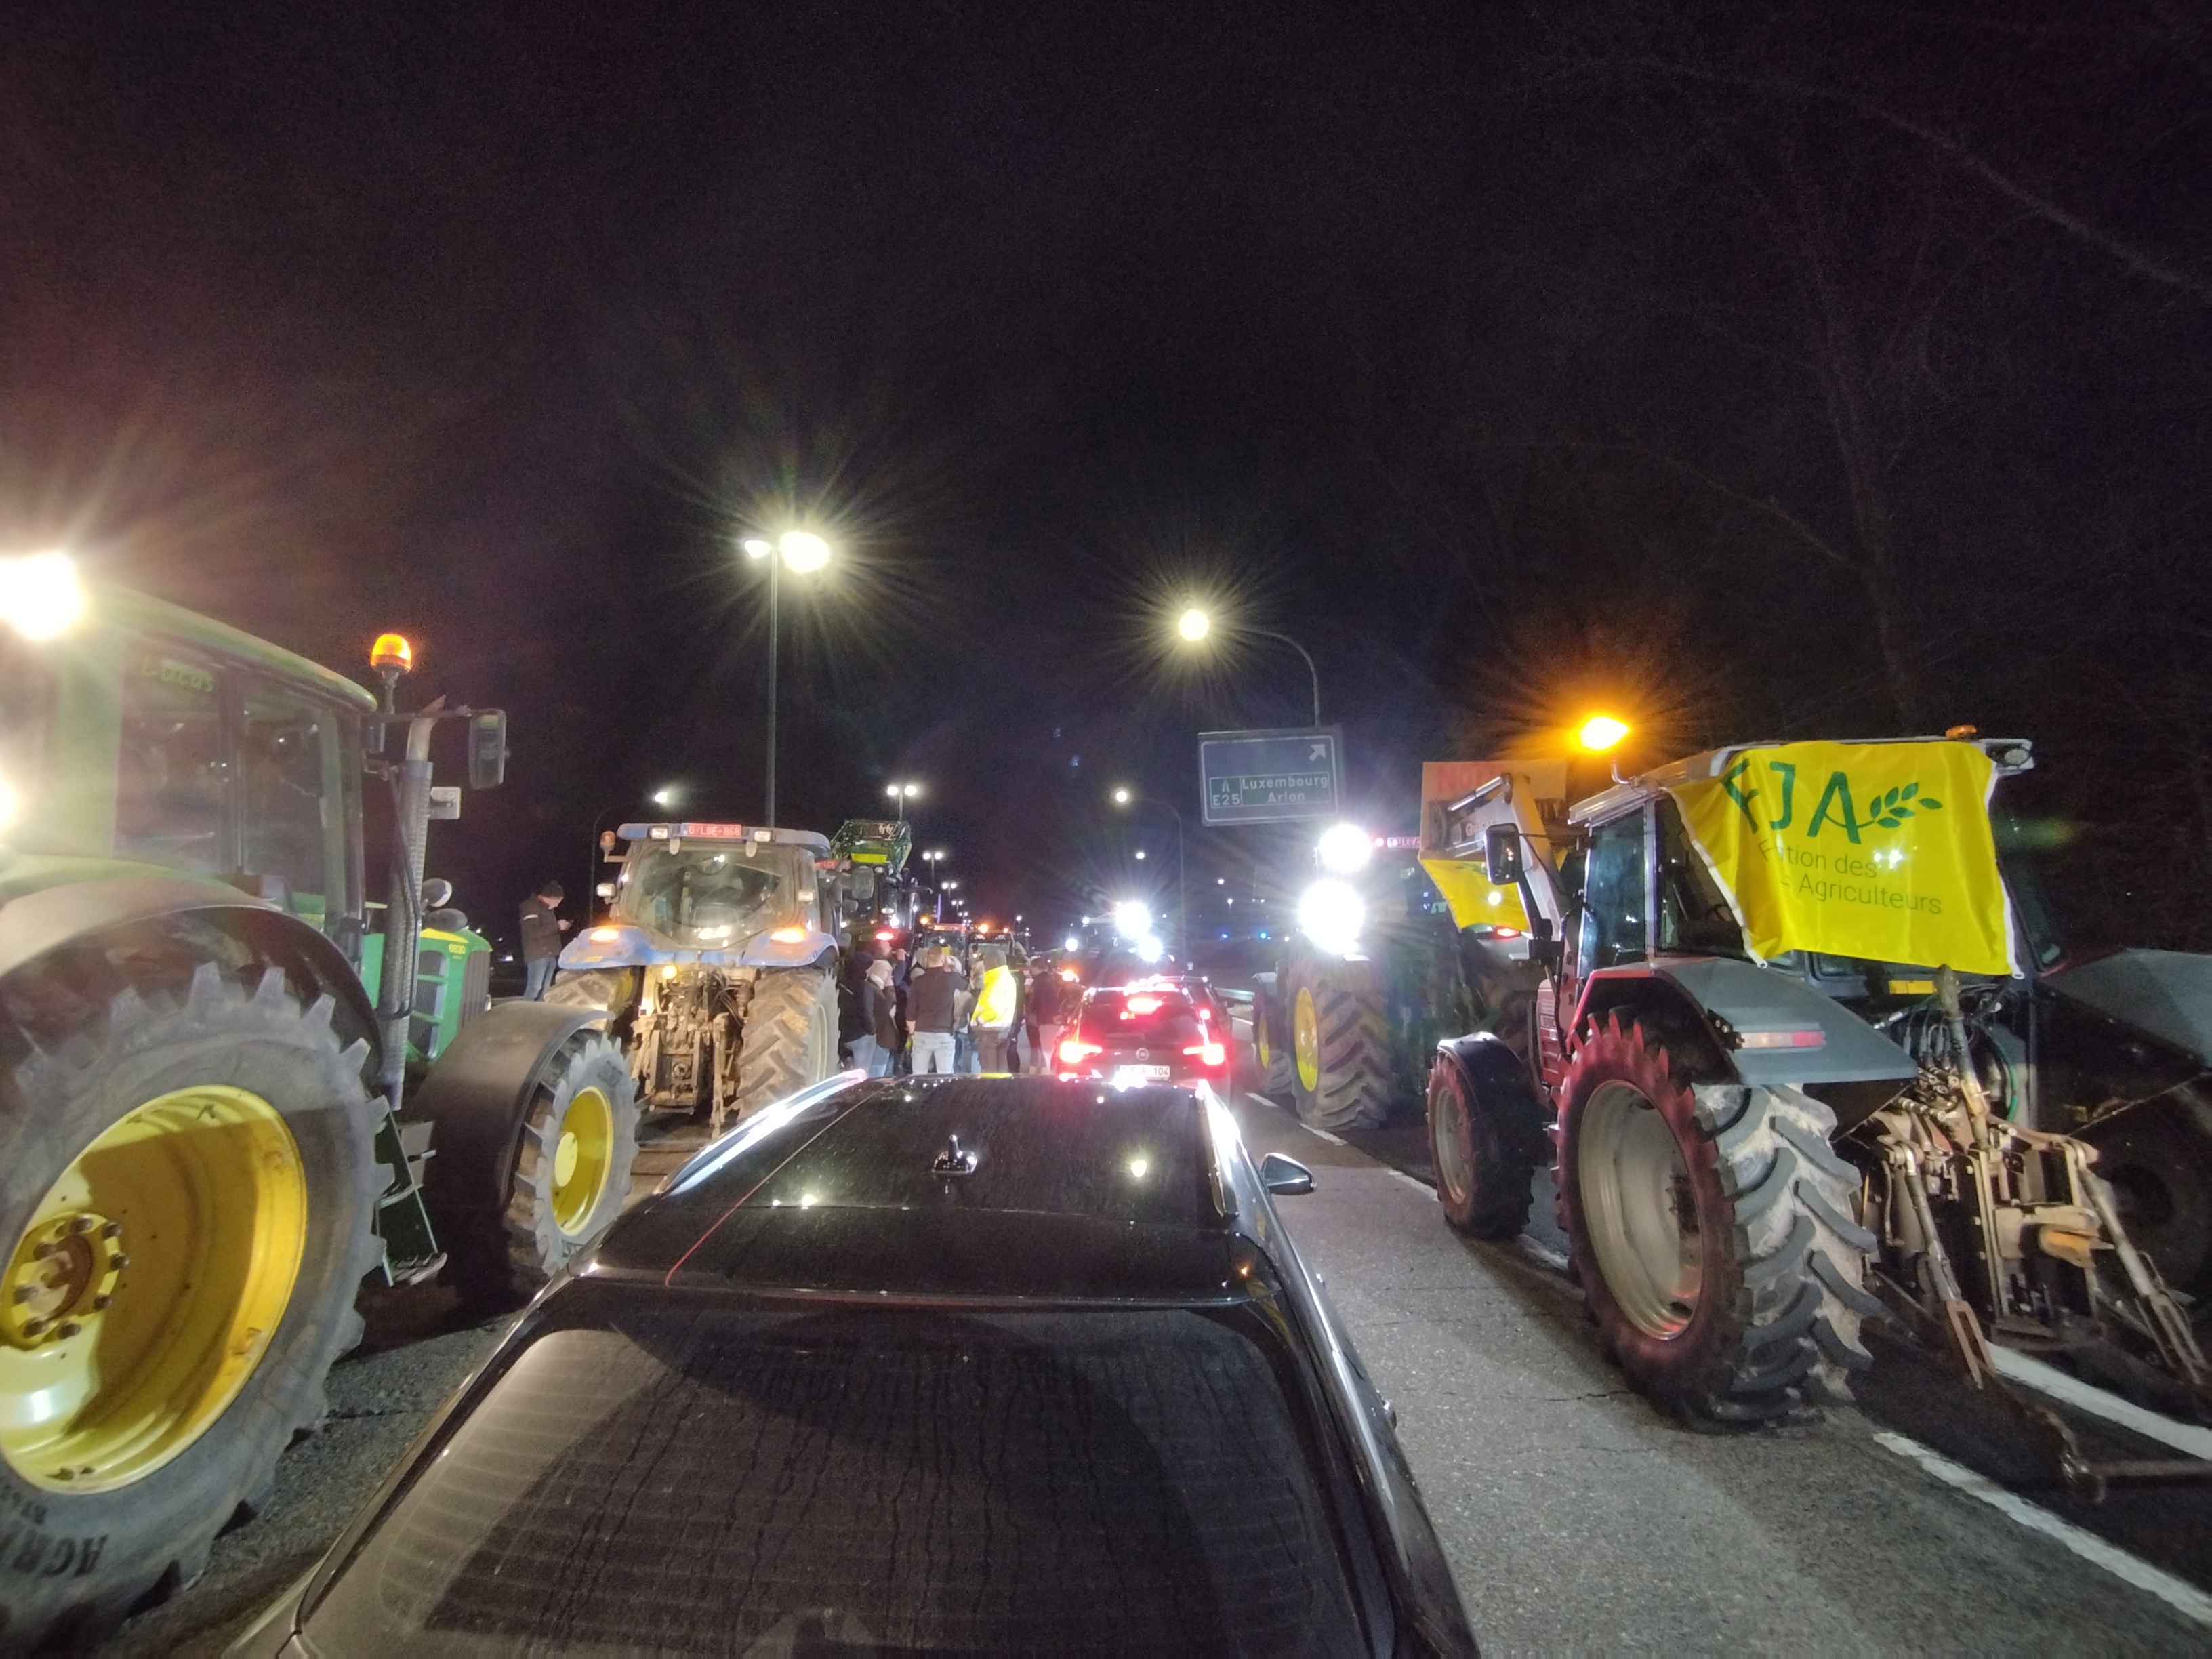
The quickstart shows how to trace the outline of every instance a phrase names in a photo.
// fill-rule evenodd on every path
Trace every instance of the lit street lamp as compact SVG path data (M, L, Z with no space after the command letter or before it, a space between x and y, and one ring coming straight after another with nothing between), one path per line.
M784 532L775 544L760 538L746 538L740 544L749 560L768 562L769 580L769 700L764 824L773 828L776 816L776 761L780 568L787 565L800 575L822 570L831 561L830 544L813 532L795 529Z
M1251 636L1272 640L1286 645L1297 653L1308 668L1311 682L1313 724L1317 727L1322 723L1321 702L1317 670L1310 654L1297 641L1279 632L1243 625L1231 625L1222 630L1231 637ZM1213 630L1212 619L1202 608L1192 607L1182 612L1176 628L1182 641L1195 644L1206 639Z
M917 797L922 791L920 783L893 783L887 785L886 794L896 801L898 821L903 822L905 805L908 799Z
M1139 797L1125 786L1115 788L1111 797L1117 806L1127 807L1134 805L1146 805L1162 807L1174 817L1176 830L1178 874L1176 918L1176 936L1177 957L1188 961L1188 899L1183 819L1178 809L1170 803L1156 798ZM1141 860L1146 854L1139 848L1135 856Z
M606 815L620 810L618 804L604 807L594 815L587 867L587 879L580 901L581 913L586 925L592 921L602 860L608 848L602 844L602 829ZM654 789L647 798L652 805L665 811L679 804L684 786L670 783Z

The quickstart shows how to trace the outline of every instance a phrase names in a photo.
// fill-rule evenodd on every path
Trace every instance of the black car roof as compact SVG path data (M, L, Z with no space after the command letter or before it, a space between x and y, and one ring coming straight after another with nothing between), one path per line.
M667 1285L935 1296L1166 1297L1220 1297L1236 1248L1221 1201L1209 1109L1188 1091L1167 1087L1129 1088L1039 1077L880 1079L768 1110L695 1159L662 1194L632 1210L606 1233L584 1272L658 1279Z

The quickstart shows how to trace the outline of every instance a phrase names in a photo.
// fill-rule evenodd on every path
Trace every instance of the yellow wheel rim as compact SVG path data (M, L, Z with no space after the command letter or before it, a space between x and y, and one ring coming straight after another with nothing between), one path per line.
M1318 1018L1310 988L1301 987L1296 994L1292 1020L1296 1070L1301 1086L1310 1092L1318 1088L1321 1067Z
M573 1097L562 1120L554 1154L552 1206L556 1224L565 1236L577 1237L599 1206L612 1163L613 1115L605 1092L592 1086L579 1091Z
M142 1105L94 1139L50 1188L11 1252L0 1287L0 1452L17 1475L60 1492L94 1492L130 1485L185 1452L227 1409L264 1354L288 1309L305 1250L308 1214L307 1182L297 1145L282 1115L263 1098L240 1089L210 1085L169 1092Z
M1271 1058L1267 1020L1264 1012L1255 1012L1253 1025L1255 1055L1260 1065L1264 1068L1271 1064Z

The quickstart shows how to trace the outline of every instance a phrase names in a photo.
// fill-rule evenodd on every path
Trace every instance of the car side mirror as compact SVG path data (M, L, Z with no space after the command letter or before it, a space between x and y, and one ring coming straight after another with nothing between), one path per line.
M1505 887L1518 884L1524 874L1520 831L1513 825L1492 825L1485 830L1485 860L1486 878L1492 886Z
M1312 1174L1307 1167L1280 1153L1269 1152L1263 1158L1260 1170L1261 1183L1269 1194L1278 1195L1300 1195L1311 1193L1314 1184Z
M469 778L471 789L489 789L503 784L507 752L507 719L503 711L495 710L475 714L469 722Z

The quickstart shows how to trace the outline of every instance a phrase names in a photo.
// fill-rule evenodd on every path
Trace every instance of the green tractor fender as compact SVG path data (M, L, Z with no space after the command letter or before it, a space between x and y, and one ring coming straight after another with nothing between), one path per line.
M191 916L205 920L220 930L247 942L267 958L313 981L313 992L329 993L337 1001L344 1030L368 1040L373 1060L376 1030L373 1007L355 969L333 943L311 925L273 904L222 885L167 874L131 874L83 880L66 879L23 894L0 906L0 980L4 980L76 943L117 930Z

